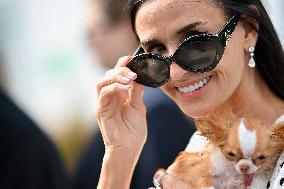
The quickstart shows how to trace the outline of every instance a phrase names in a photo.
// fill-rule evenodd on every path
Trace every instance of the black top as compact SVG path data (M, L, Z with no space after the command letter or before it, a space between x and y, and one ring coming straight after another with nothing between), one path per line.
M152 178L157 169L162 167L165 168L169 166L174 160L178 153L184 150L187 145L192 134L195 130L193 123L187 118L184 115L176 105L159 89L154 89L145 87L145 92L144 99L147 109L148 134L147 141L144 147L134 173L131 185L131 189L146 189L150 186L152 186ZM75 176L73 185L73 189L93 189L97 186L99 178L102 161L104 153L104 144L100 133L96 133L90 146L82 158Z
M6 96L5 96L0 89L0 181L0 189L63 189L67 188L67 176L63 168L62 163L54 146L51 142L35 124Z

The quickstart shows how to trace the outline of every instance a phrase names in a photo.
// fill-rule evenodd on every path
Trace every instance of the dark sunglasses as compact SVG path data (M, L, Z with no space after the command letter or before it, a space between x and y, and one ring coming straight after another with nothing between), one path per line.
M160 87L168 81L170 77L170 66L173 61L182 68L191 72L199 72L201 73L209 71L215 68L221 59L227 44L232 35L239 20L239 14L235 14L223 27L217 34L200 34L191 36L185 39L179 46L174 54L168 57L161 55L157 54L145 53L142 47L139 47L134 54L132 60L128 63L127 67L137 74L137 78L135 81L146 86L153 87Z

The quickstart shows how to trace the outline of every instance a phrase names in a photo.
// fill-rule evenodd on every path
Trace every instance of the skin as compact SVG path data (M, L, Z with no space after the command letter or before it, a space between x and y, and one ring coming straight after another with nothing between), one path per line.
M221 61L214 70L204 73L192 73L184 70L174 63L171 66L171 80L161 88L171 97L188 116L195 118L201 118L215 112L232 111L240 117L256 118L271 125L277 117L283 114L284 102L272 92L261 77L256 68L248 68L249 58L248 47L255 46L258 36L257 32L250 27L239 22L227 46ZM143 87L133 81L137 76L124 66L129 62L131 57L121 58L115 68L107 73L103 79L97 85L99 104L97 111L97 118L102 132L106 147L106 152L98 188L129 188L131 177L147 136L146 110L142 99L143 93ZM159 0L151 0L142 5L136 16L136 29L145 52L149 49L149 41L154 40L163 46L162 53L167 56L174 53L178 46L186 37L186 33L176 33L183 27L194 22L202 23L194 29L202 32L217 33L228 20L223 11L208 1L180 0L163 1ZM186 86L208 76L212 77L206 86L200 90L197 95L182 95L176 88L180 86ZM175 183L179 183L179 188L190 188L171 176L166 176L160 181L164 189L178 188ZM254 20L244 17L257 27L259 26ZM162 174L160 170L155 176ZM123 166L120 162L126 162ZM159 47L153 50L160 50Z

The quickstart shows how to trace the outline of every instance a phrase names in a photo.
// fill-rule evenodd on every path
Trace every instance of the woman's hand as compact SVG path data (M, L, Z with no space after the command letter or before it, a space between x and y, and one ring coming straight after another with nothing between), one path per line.
M106 151L104 157L99 183L97 187L99 189L113 189L117 188L124 189L128 189L130 185L132 175L146 139L147 134L146 113L146 109L143 100L144 87L133 81L138 76L125 66L129 62L132 57L124 57L120 58L115 68L107 72L102 80L97 84L98 106L96 113L97 119L103 138Z
M164 169L161 169L157 171L153 178L154 179L158 179L159 184L161 189L192 189L189 185L182 181L169 174L168 175ZM153 187L152 187L148 189L156 189L160 187L155 188Z
M143 100L144 87L133 81L136 79L137 75L125 66L130 61L131 56L120 58L115 68L108 71L100 82L97 84L98 106L96 113L97 118L104 141L106 149L106 152L118 151L128 153L134 153L139 156L140 153L146 140L147 133L146 110Z

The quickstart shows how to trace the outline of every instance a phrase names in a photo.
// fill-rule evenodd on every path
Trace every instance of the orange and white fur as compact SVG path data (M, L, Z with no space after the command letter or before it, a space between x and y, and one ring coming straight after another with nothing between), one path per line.
M173 175L187 183L190 189L207 189L211 188L220 189L264 189L271 176L278 158L284 148L284 122L271 126L263 123L257 120L247 119L238 119L230 114L217 119L218 116L197 121L197 129L209 140L209 144L202 152L192 153L184 152L180 154L172 165L167 169L167 173Z

